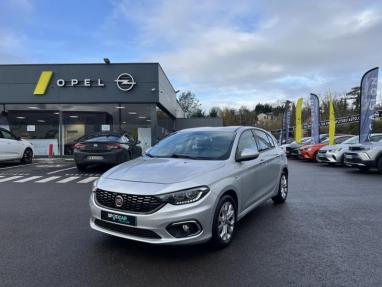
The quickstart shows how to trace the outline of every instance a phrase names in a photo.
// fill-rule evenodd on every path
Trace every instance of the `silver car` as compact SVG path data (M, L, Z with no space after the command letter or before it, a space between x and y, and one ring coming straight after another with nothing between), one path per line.
M326 163L334 165L335 164L339 164L344 165L345 153L349 151L349 147L354 144L357 144L359 141L359 136L355 136L346 140L339 144L331 145L322 147L319 151L317 155L317 161L319 162ZM382 139L382 134L380 133L374 133L376 134L371 134L369 138L371 142L377 142Z
M288 191L288 170L286 156L271 134L261 129L249 127L221 127L217 128L202 128L188 129L172 134L147 151L145 156L122 164L108 171L95 182L90 198L91 217L90 222L91 228L111 235L154 244L187 244L205 242L211 240L217 247L224 247L230 243L235 233L237 221L263 202L271 198L276 203L282 203L286 200Z

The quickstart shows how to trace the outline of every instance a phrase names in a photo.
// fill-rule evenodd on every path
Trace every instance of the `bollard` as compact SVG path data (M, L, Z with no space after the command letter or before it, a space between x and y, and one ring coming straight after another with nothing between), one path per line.
M53 158L53 144L49 144L49 150L48 148L49 152L49 158Z

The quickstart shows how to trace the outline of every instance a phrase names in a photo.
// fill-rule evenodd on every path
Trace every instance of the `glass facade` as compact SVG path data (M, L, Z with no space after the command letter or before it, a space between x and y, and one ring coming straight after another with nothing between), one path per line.
M0 126L10 130L16 135L28 140L34 145L35 154L39 156L44 156L48 155L49 145L53 145L53 150L55 155L72 155L74 144L82 137L93 133L106 132L112 131L117 132L125 132L141 142L142 149L144 151L157 141L173 131L174 125L174 120L169 114L162 110L154 104L117 104L89 104L85 105L77 104L73 105L65 104L53 105L55 104L40 104L36 105L20 104L15 104L3 105L3 111L0 117Z

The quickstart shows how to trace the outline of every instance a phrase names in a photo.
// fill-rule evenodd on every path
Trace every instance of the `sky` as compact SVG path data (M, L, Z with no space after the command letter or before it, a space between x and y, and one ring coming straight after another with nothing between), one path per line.
M194 92L206 111L213 106L239 108L242 104L252 108L259 102L274 104L303 97L307 99L312 91L323 97L328 93L339 95L358 85L364 72L382 63L382 1L324 0L320 1L244 0L237 1L215 0L194 1L190 0L82 0L53 1L45 0L0 0L0 64L17 63L101 63L106 56L113 62L159 62L176 90Z

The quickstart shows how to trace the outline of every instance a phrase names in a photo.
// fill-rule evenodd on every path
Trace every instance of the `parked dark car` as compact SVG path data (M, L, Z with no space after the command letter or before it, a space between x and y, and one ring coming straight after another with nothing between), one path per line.
M137 145L141 142L135 140L131 137L123 133L103 133L99 134L94 134L81 138L81 141L74 145L74 157L78 170L84 170L91 165L113 166L138 157L142 155L142 148Z

